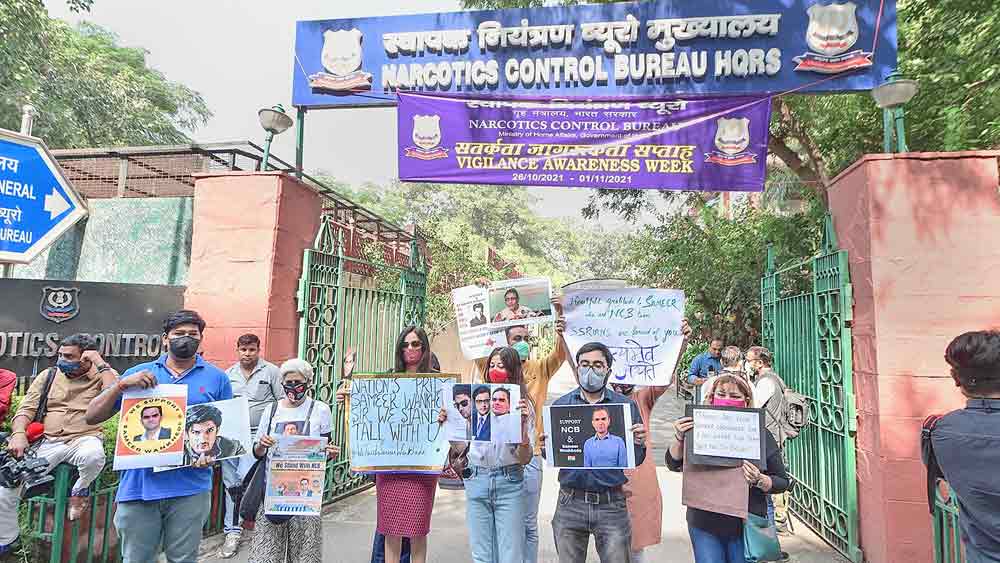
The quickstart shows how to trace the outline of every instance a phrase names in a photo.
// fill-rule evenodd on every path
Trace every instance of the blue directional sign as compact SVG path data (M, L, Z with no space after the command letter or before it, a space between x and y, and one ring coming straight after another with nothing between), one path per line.
M41 139L0 129L0 262L27 263L31 261L78 221L87 215L87 210L81 198L63 174Z

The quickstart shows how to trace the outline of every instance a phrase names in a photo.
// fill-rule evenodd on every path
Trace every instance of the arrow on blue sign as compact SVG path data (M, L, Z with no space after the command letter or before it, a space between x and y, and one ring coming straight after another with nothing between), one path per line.
M0 262L29 263L77 222L87 215L87 210L80 196L66 178L42 140L0 129Z

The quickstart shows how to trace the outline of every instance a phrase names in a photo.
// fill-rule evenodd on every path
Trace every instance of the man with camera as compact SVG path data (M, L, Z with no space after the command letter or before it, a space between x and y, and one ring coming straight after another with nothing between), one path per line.
M86 334L74 334L63 339L59 346L57 364L35 377L11 422L12 431L7 444L7 452L16 459L33 458L47 462L44 473L50 472L59 464L65 462L76 466L79 476L71 490L69 502L69 519L76 520L88 509L90 500L90 486L104 467L105 459L101 424L87 424L85 416L88 404L104 390L114 385L119 374L100 357L95 340ZM18 537L18 506L24 482L13 488L0 487L0 554L8 552Z

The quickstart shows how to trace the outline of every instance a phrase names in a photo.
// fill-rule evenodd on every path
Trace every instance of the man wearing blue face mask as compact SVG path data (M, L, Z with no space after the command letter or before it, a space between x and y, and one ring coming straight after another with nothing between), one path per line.
M210 466L215 460L203 454L192 466L158 473L149 468L123 470L116 497L117 505L114 521L122 546L123 563L145 563L156 560L161 546L169 563L195 563L198 559L202 528L209 515L211 505L212 471ZM151 362L141 364L127 370L120 379L91 402L86 411L87 424L98 424L108 419L121 409L122 395L127 389L148 389L160 384L174 384L187 385L187 406L230 399L233 395L230 381L225 372L205 361L198 352L204 333L206 323L196 311L182 310L169 316L163 323L163 335L168 352Z
M623 469L597 469L591 470L561 469L559 475L560 489L558 502L552 525L560 563L576 563L586 560L590 536L594 535L599 557L602 563L620 563L629 561L631 550L631 525L623 489L626 479ZM641 465L646 456L645 437L646 433L639 407L631 399L607 388L613 360L610 350L604 344L592 342L582 346L576 354L575 374L580 387L555 401L555 405L628 404L631 411L636 466Z
M97 478L105 463L101 426L88 423L82 415L87 406L102 390L114 385L118 374L100 357L94 339L84 334L75 334L64 339L58 349L58 360L56 366L43 371L35 377L12 420L7 449L14 458L22 458L26 453L48 461L47 471L54 469L59 463L66 462L76 466L79 475L71 490L69 502L69 520L77 520L89 506L91 484ZM21 489L0 488L0 554L8 552L19 534L17 513ZM40 422L44 428L36 428Z

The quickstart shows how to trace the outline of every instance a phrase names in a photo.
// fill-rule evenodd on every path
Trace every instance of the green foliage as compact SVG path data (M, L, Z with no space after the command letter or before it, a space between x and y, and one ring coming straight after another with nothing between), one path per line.
M159 72L146 66L145 50L120 46L114 34L93 24L83 23L76 27L48 17L41 3L33 0L5 0L0 8L0 127L19 130L22 104L31 103L39 112L33 132L54 148L168 144L189 142L186 133L205 123L212 114L200 94L180 84L170 81ZM89 0L77 0L71 4L80 9L89 6Z
M731 220L710 207L704 207L698 215L678 214L662 225L648 228L629 245L628 254L635 268L631 281L643 286L684 289L687 299L686 314L695 333L694 340L705 340L712 334L721 335L727 343L745 347L759 341L760 313L760 281L765 269L765 248L769 242L774 245L778 262L783 263L804 259L817 251L821 236L821 213L817 205L808 213L789 216L782 216L741 204Z

